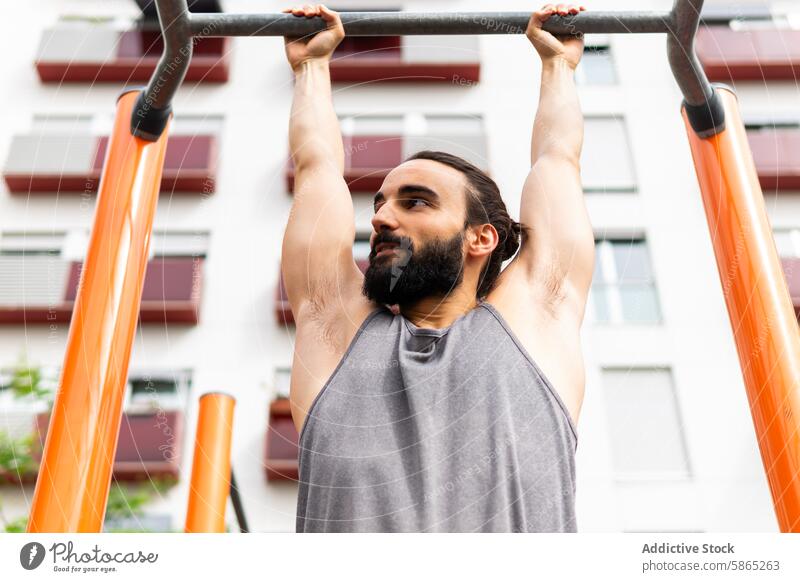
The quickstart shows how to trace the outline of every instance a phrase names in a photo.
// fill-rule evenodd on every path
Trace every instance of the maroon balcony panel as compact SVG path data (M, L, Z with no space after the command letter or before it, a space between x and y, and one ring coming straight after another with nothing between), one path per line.
M67 61L36 61L36 67L40 80L44 83L128 83L137 82L146 83L154 71L163 49L163 43L158 31L148 31L128 30L121 34L118 42L116 58L93 62ZM230 38L195 38L193 53L185 79L190 82L225 83L229 79L230 45Z
M154 477L166 477L179 478L181 460L180 455L183 436L183 413L178 410L160 410L146 413L124 413L121 421L113 469L113 479L124 481L146 480ZM32 453L37 462L41 461L41 448L45 441L50 419L50 413L37 414L35 428L40 446Z
M121 424L114 465L114 476L119 479L128 480L146 479L150 477L162 476L179 477L181 444L183 433L183 413L177 410L167 411L162 410L156 413L140 414L125 413Z
M292 480L298 480L298 442L299 436L292 419L288 398L280 398L273 401L270 405L265 447L265 468L267 481Z
M345 154L345 164L344 177L351 191L374 191L380 188L386 175L394 168L402 162L403 137L395 135L371 136L343 136L343 143ZM291 158L287 164L286 178L288 191L293 192L295 172Z
M781 79L795 80L800 72L800 30L785 29L733 30L727 26L699 27L696 39L696 48L698 56L707 74L712 81L777 80Z
M764 190L795 190L800 189L800 129L786 128L777 128L748 131L748 139L761 185Z
M294 324L294 317L290 307L282 273L279 272L279 282L276 288L275 299L275 313L277 321L279 325L289 325Z
M377 58L390 59L400 59L402 50L402 37L398 36L375 36L377 37L364 36L354 37L348 36L343 39L336 49L333 55L333 63L364 58L369 59Z
M796 314L800 318L800 258L789 258L783 257L781 261L786 278L789 291Z
M389 62L385 59L373 58L357 58L332 62L330 68L331 80L335 83L363 83L370 82L393 83L453 83L464 84L468 82L480 82L480 63L418 63L397 61Z
M215 190L217 147L216 135L198 135L194 136L176 135L169 138L162 177L161 187L164 192L186 193L192 195L212 194ZM5 174L4 178L11 194L62 193L96 193L108 143L108 137L98 137L97 147L91 167L76 172L60 174Z
M422 63L407 62L402 59L402 37L390 37L346 37L336 50L330 66L331 81L336 82L382 82L398 83L419 82L450 83L459 78L460 83L480 81L480 62L468 63L431 62Z
M291 325L295 323L294 317L290 307L283 279L282 272L279 272L279 282L276 288L275 299L275 312L278 325ZM369 258L357 258L355 261L360 270L365 273L369 265Z
M217 148L216 137L212 135L175 135L169 137L162 176L161 189L166 192L173 192L209 193L214 191L215 183ZM98 177L102 169L108 142L108 138L104 136L100 138L93 168Z
M145 276L140 312L141 322L146 323L175 323L198 324L202 284L202 267L203 259L199 257L166 257L152 259L148 264ZM80 275L81 263L73 263L71 270L65 298L65 305L70 316L75 298Z

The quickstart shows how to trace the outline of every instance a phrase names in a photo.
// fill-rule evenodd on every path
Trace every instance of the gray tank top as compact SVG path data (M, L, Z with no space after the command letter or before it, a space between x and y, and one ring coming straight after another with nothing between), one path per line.
M493 305L483 302L445 329L421 328L384 307L374 310L361 325L338 366L311 405L299 438L299 484L296 532L577 532L575 509L575 458L578 435L564 403Z

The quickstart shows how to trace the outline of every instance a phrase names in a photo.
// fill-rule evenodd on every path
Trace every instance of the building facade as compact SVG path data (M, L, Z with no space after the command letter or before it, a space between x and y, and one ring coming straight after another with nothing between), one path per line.
M587 50L576 76L586 127L581 177L597 244L595 277L582 334L587 380L577 451L578 530L582 532L659 531L778 531L679 106L682 99L667 65L664 37L659 35L587 36ZM162 477L170 481L120 527L156 531L183 530L199 395L225 390L236 398L232 461L251 531L294 531L296 499L296 435L286 402L294 339L292 317L280 279L280 250L294 183L286 139L293 83L280 38L209 39L198 44L187 79L174 100L175 119L170 136L114 472L114 482L139 489ZM53 1L7 5L9 23L0 70L3 85L0 132L0 425L7 451L36 428L37 441L46 429L47 399L12 395L22 361L40 370L43 390L56 386L116 100L124 88L145 84L161 50L149 1ZM372 197L386 172L418 149L441 149L464 156L491 173L513 217L518 217L520 190L528 171L530 135L539 93L539 58L522 34L479 37L401 37L346 39L333 61L334 101L340 117L358 229L353 252L363 266L368 251ZM795 306L800 304L800 184L800 94L794 74L800 64L800 19L789 2L707 2L706 19L698 35L698 51L711 79L735 86ZM6 470L0 493L4 521L26 516L36 475ZM464 11L487 9L475 1L342 2L331 8ZM590 3L589 10L667 10L672 0L607 1ZM221 3L226 12L280 11L282 3L228 0ZM508 1L491 9L531 10L528 3ZM219 10L217 1L197 1L193 10ZM232 509L227 511L231 530L237 530Z

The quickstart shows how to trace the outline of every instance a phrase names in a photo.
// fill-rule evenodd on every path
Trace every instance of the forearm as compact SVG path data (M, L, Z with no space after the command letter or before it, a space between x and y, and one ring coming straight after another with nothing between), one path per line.
M531 143L531 163L532 167L542 156L558 156L578 164L583 140L583 118L574 81L574 72L567 62L559 58L543 60L539 103L533 129Z
M291 112L289 135L290 152L297 171L322 164L331 165L343 174L344 168L344 152L338 120L333 106L329 66L327 60L313 59L302 63L295 71L294 95Z

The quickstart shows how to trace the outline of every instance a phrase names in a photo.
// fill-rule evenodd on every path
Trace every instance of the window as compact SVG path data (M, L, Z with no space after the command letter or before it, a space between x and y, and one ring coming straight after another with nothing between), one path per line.
M629 369L606 369L602 371L602 381L614 472L618 480L644 480L689 479L691 475L680 412L677 402L671 372L669 368L633 368Z
M575 72L575 76L576 82L582 85L612 85L617 82L615 69L609 42L600 42L599 39L592 38L592 42L587 42L580 63Z
M596 241L596 256L590 301L594 322L604 324L641 323L660 323L661 317L646 241L640 237L626 239L605 239Z
M151 258L160 257L205 257L207 253L209 238L209 233L202 231L189 231L185 232L167 231L154 231L150 245L150 254Z
M800 228L779 227L773 229L773 234L779 256L783 258L800 258Z
M142 372L134 372L129 377L125 408L126 412L139 413L162 409L169 410L180 409L184 403L191 380L190 372L183 370L182 371L150 373Z
M585 122L584 141L581 159L581 175L584 192L632 192L636 189L634 173L625 120L620 117L586 117Z
M340 126L343 135L370 136L398 136L404 134L404 115L352 115L340 116Z
M5 232L0 235L0 313L5 309L19 310L20 306L44 306L48 308L54 308L61 304L64 292L69 276L69 264L61 258L61 254L66 232ZM30 313L30 321L35 319L34 313ZM23 316L23 322L28 322Z
M445 151L461 157L474 164L484 170L488 170L488 155L486 139L482 116L478 114L425 114L421 120L412 115L410 121L411 130L404 140L403 155L404 159L421 150L434 150Z
M63 232L43 232L39 233L35 232L4 232L0 234L0 256L26 256L37 255L56 256L60 255L66 234Z

